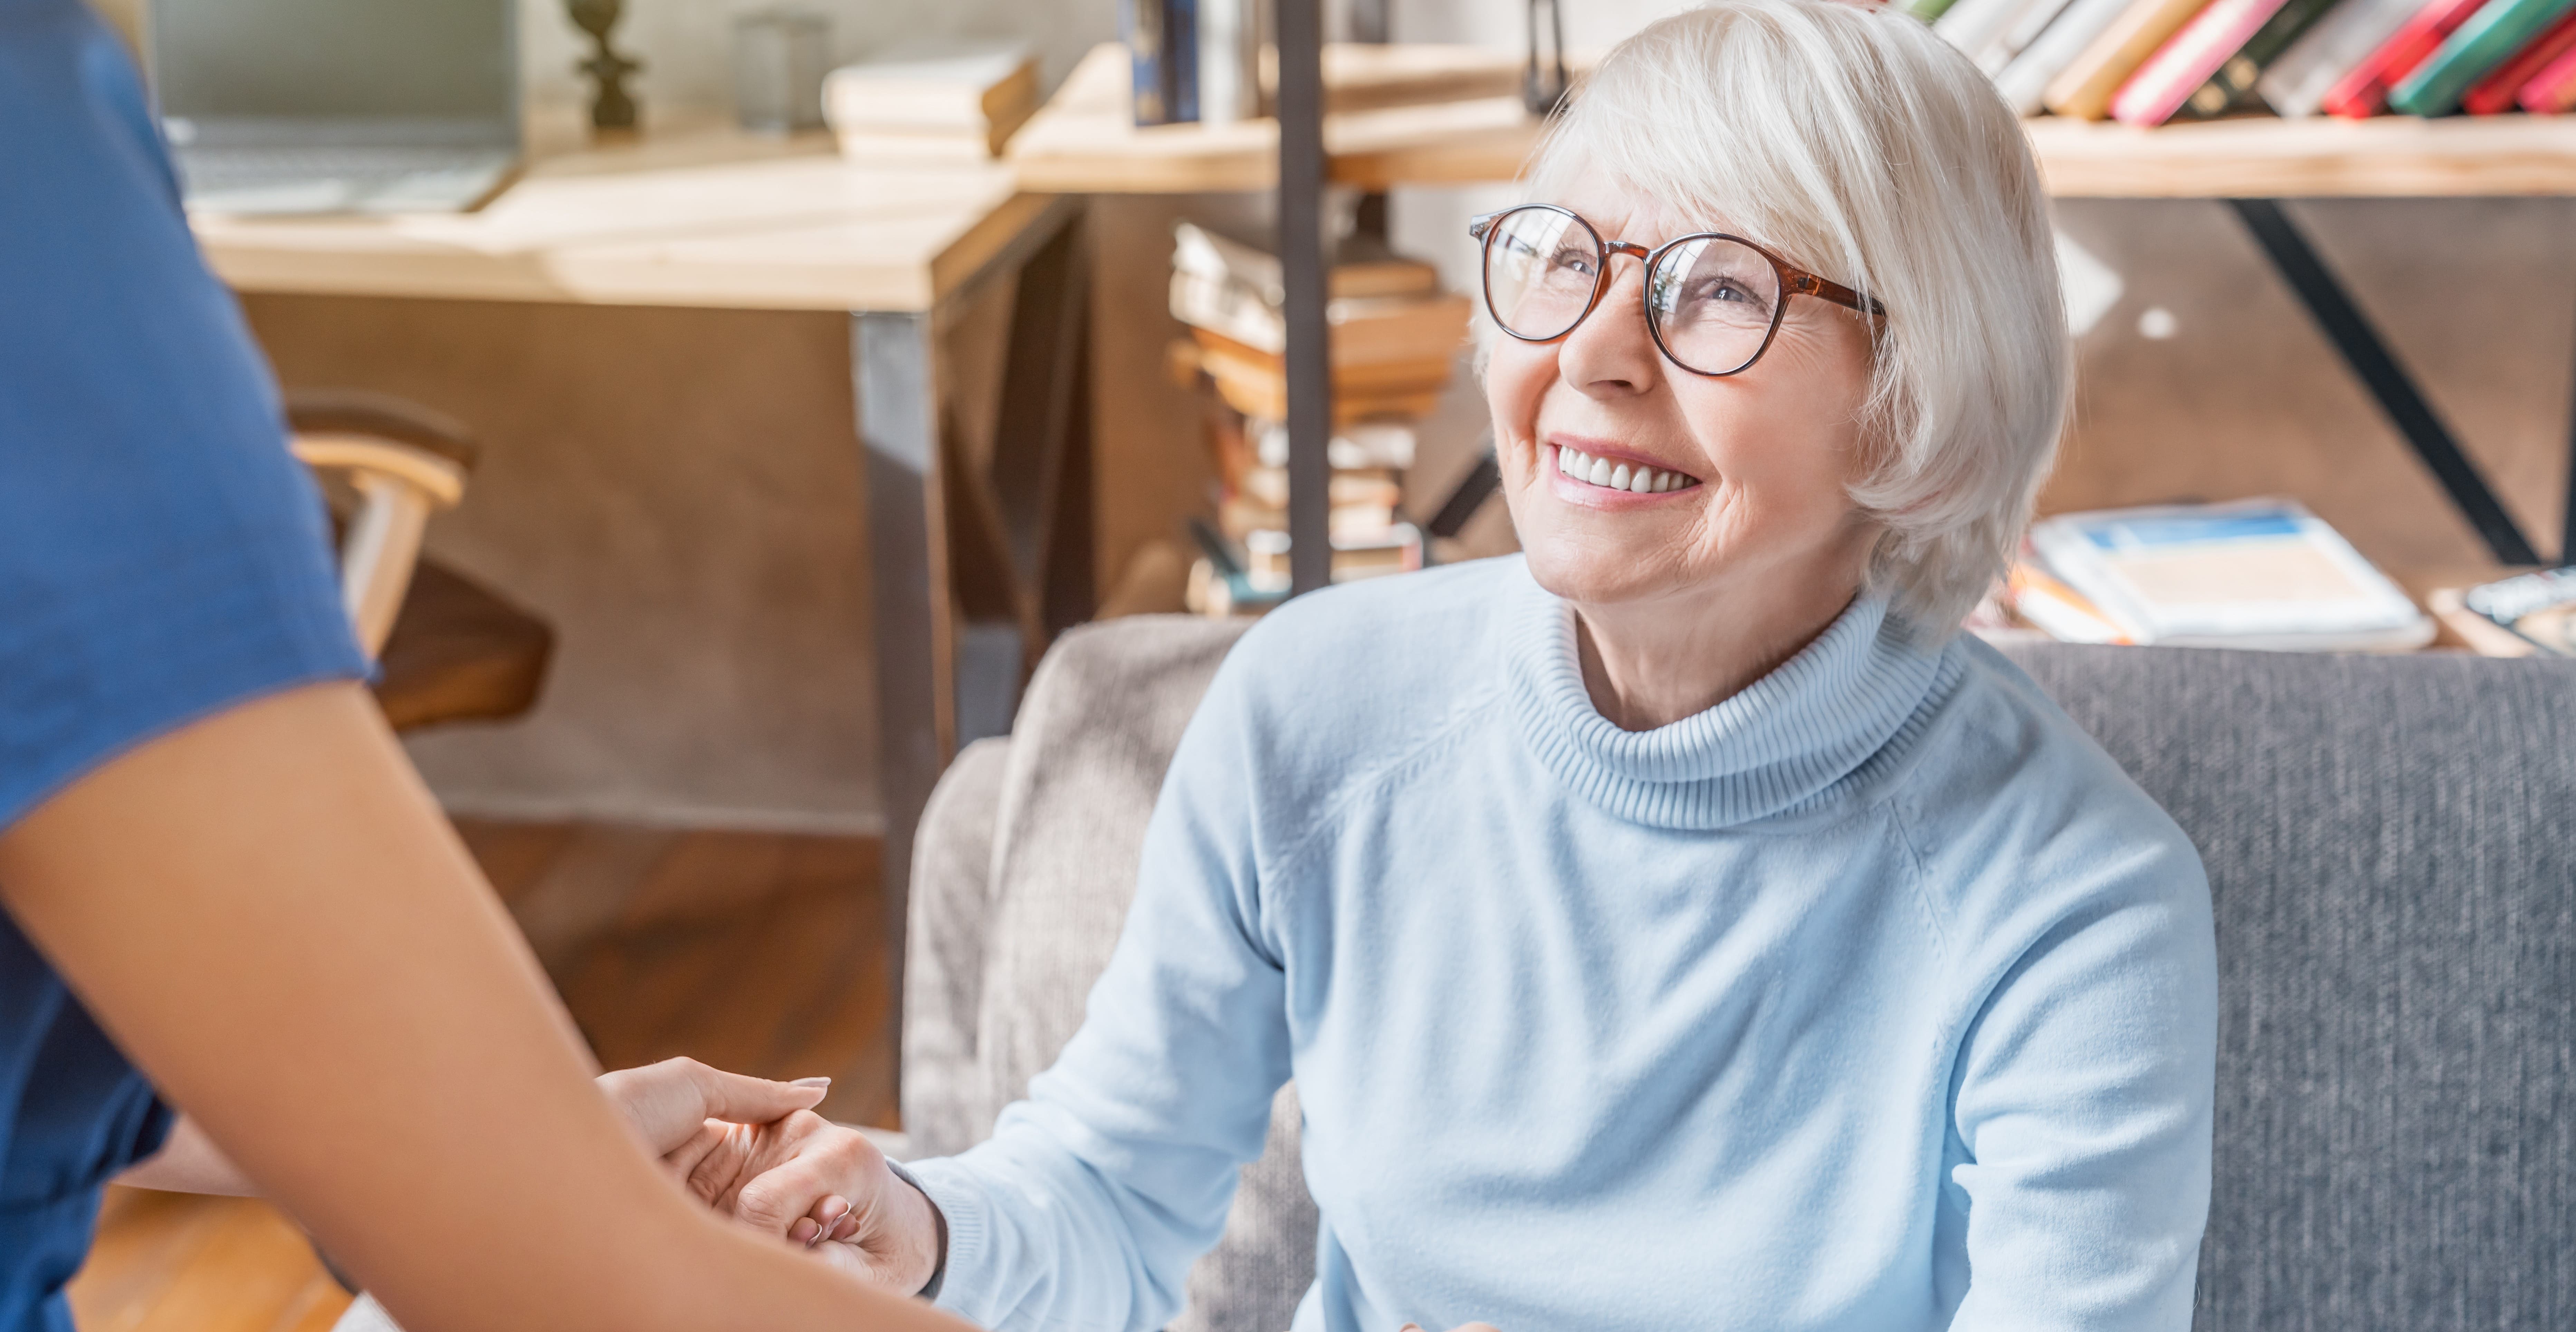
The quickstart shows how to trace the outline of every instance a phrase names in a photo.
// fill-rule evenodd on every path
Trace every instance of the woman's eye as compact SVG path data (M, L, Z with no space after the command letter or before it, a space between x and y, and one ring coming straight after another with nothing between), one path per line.
M1594 262L1591 256L1573 251L1559 251L1553 262L1554 266L1562 270L1579 275L1590 275L1594 270Z

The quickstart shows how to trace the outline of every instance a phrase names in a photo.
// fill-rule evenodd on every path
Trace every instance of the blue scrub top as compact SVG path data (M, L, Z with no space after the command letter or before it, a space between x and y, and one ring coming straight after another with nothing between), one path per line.
M277 396L234 302L198 257L140 82L121 44L78 0L0 0L0 830L100 763L193 720L297 683L364 676L367 665L340 610L317 491L286 449ZM0 917L0 1332L69 1329L61 1288L85 1257L104 1181L157 1148L173 1117L14 923Z

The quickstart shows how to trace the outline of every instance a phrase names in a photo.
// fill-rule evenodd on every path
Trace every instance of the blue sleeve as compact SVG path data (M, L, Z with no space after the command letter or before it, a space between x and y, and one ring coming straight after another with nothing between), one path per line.
M276 392L230 295L203 265L136 74L120 43L76 0L0 0L0 829L91 768L137 744L238 702L299 683L368 673L340 606L317 489L287 449Z
M2210 1198L2217 1014L2215 949L2208 891L2196 856L2177 828L2156 814L2163 834L2069 864L2042 852L2031 865L2059 891L2036 891L1978 934L1991 939L2035 938L2010 964L1966 1032L1956 1071L1952 1181L1965 1197L1966 1293L1951 1323L1954 1332L2017 1332L2068 1328L2176 1332L2190 1328L2198 1252Z
M950 1222L950 1253L941 1306L995 1329L1157 1329L1180 1310L1189 1266L1221 1236L1241 1167L1262 1153L1273 1095L1290 1073L1284 967L1264 928L1253 804L1253 729L1245 717L1242 652L1224 667L1179 745L1147 832L1136 894L1111 961L1088 999L1084 1022L1053 1067L1032 1081L1028 1098L1004 1111L991 1140L958 1157L911 1166Z

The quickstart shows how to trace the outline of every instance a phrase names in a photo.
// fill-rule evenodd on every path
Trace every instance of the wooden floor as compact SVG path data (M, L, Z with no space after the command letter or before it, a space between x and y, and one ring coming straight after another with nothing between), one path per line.
M895 1128L894 1046L889 1025L891 950L879 926L878 843L875 839L471 822L458 828L528 936L605 1067L618 1068L683 1054L738 1071L782 1078L826 1074L836 1081L822 1112L835 1119ZM109 1195L92 1258L69 1292L82 1332L327 1332L348 1302L292 1223L263 1203L117 1189Z

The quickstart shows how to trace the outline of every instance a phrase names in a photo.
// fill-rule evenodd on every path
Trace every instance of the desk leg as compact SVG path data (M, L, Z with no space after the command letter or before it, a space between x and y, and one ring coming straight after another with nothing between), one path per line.
M884 819L879 940L891 959L881 1049L899 1049L903 945L906 935L909 873L916 825L927 798L955 749L955 668L946 516L936 498L941 493L940 380L936 331L931 313L862 313L854 316L852 343L860 435L865 452L866 496L879 724L879 790Z
M2244 198L2228 200L2280 274L2373 397L2501 564L2539 564L2538 555L2483 478L2348 294L2275 199Z

